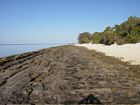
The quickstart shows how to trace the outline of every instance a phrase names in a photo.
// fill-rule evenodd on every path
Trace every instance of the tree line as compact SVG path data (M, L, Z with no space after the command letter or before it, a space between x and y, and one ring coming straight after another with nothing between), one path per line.
M79 34L78 39L78 41L80 44L85 43L92 43L99 44L99 43L101 44L110 45L115 43L121 45L121 44L132 43L136 43L140 42L140 18L139 18L135 16L132 16L128 18L128 20L124 22L119 25L115 25L114 27L106 27L104 31L102 32L96 32L92 34L88 32L84 32Z

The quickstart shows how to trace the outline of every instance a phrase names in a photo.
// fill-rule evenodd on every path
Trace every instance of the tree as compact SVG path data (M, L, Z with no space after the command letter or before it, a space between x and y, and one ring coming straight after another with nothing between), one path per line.
M129 17L127 21L125 21L119 25L115 25L114 27L106 27L104 31L102 32L96 32L91 35L90 33L86 32L79 34L79 35L78 39L79 43L90 43L88 42L97 43L101 43L106 45L110 45L114 43L120 44L131 43L136 43L140 42L140 18L139 18L135 16L130 16L132 17Z
M91 42L91 34L88 32L82 32L84 33L80 33L78 37L78 41L81 45L83 43L87 43Z
M100 43L107 45L110 45L115 43L117 39L117 37L115 31L113 29L115 28L107 27L106 28L101 34L101 38Z
M122 41L123 39L122 43L123 42L122 44L127 43L135 43L140 42L140 18L133 16L135 17L132 16L130 17L129 17L127 21L124 22L116 27L116 32L118 36L119 36ZM120 42L119 39L118 41Z
M101 34L99 32L95 32L94 34L93 32L92 39L92 43L97 43L98 44L101 40Z

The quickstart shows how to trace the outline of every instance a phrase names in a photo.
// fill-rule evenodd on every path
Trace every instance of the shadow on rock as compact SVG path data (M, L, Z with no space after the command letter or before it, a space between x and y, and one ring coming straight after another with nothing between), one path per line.
M89 95L79 102L79 104L103 104L99 101L101 100L99 100L92 94Z

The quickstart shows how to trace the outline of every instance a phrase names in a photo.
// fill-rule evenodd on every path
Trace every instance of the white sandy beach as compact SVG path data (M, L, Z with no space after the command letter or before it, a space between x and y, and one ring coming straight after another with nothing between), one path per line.
M114 44L110 46L108 46L101 44L75 44L76 46L80 46L85 47L91 50L93 49L97 51L97 52L101 52L106 54L104 55L119 57L117 58L121 58L122 61L127 61L131 62L131 64L135 65L140 64L140 43L136 43L138 44L132 44L118 45Z

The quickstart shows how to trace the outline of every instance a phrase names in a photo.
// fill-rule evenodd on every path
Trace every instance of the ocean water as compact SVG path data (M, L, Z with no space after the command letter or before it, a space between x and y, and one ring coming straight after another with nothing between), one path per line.
M65 44L31 44L33 45L29 44L25 44L27 45L23 44L24 45L19 44L14 45L10 44L12 45L8 44L10 45L0 45L0 58L12 55L17 54L19 54L31 51L36 51L41 49L53 47L63 45Z

